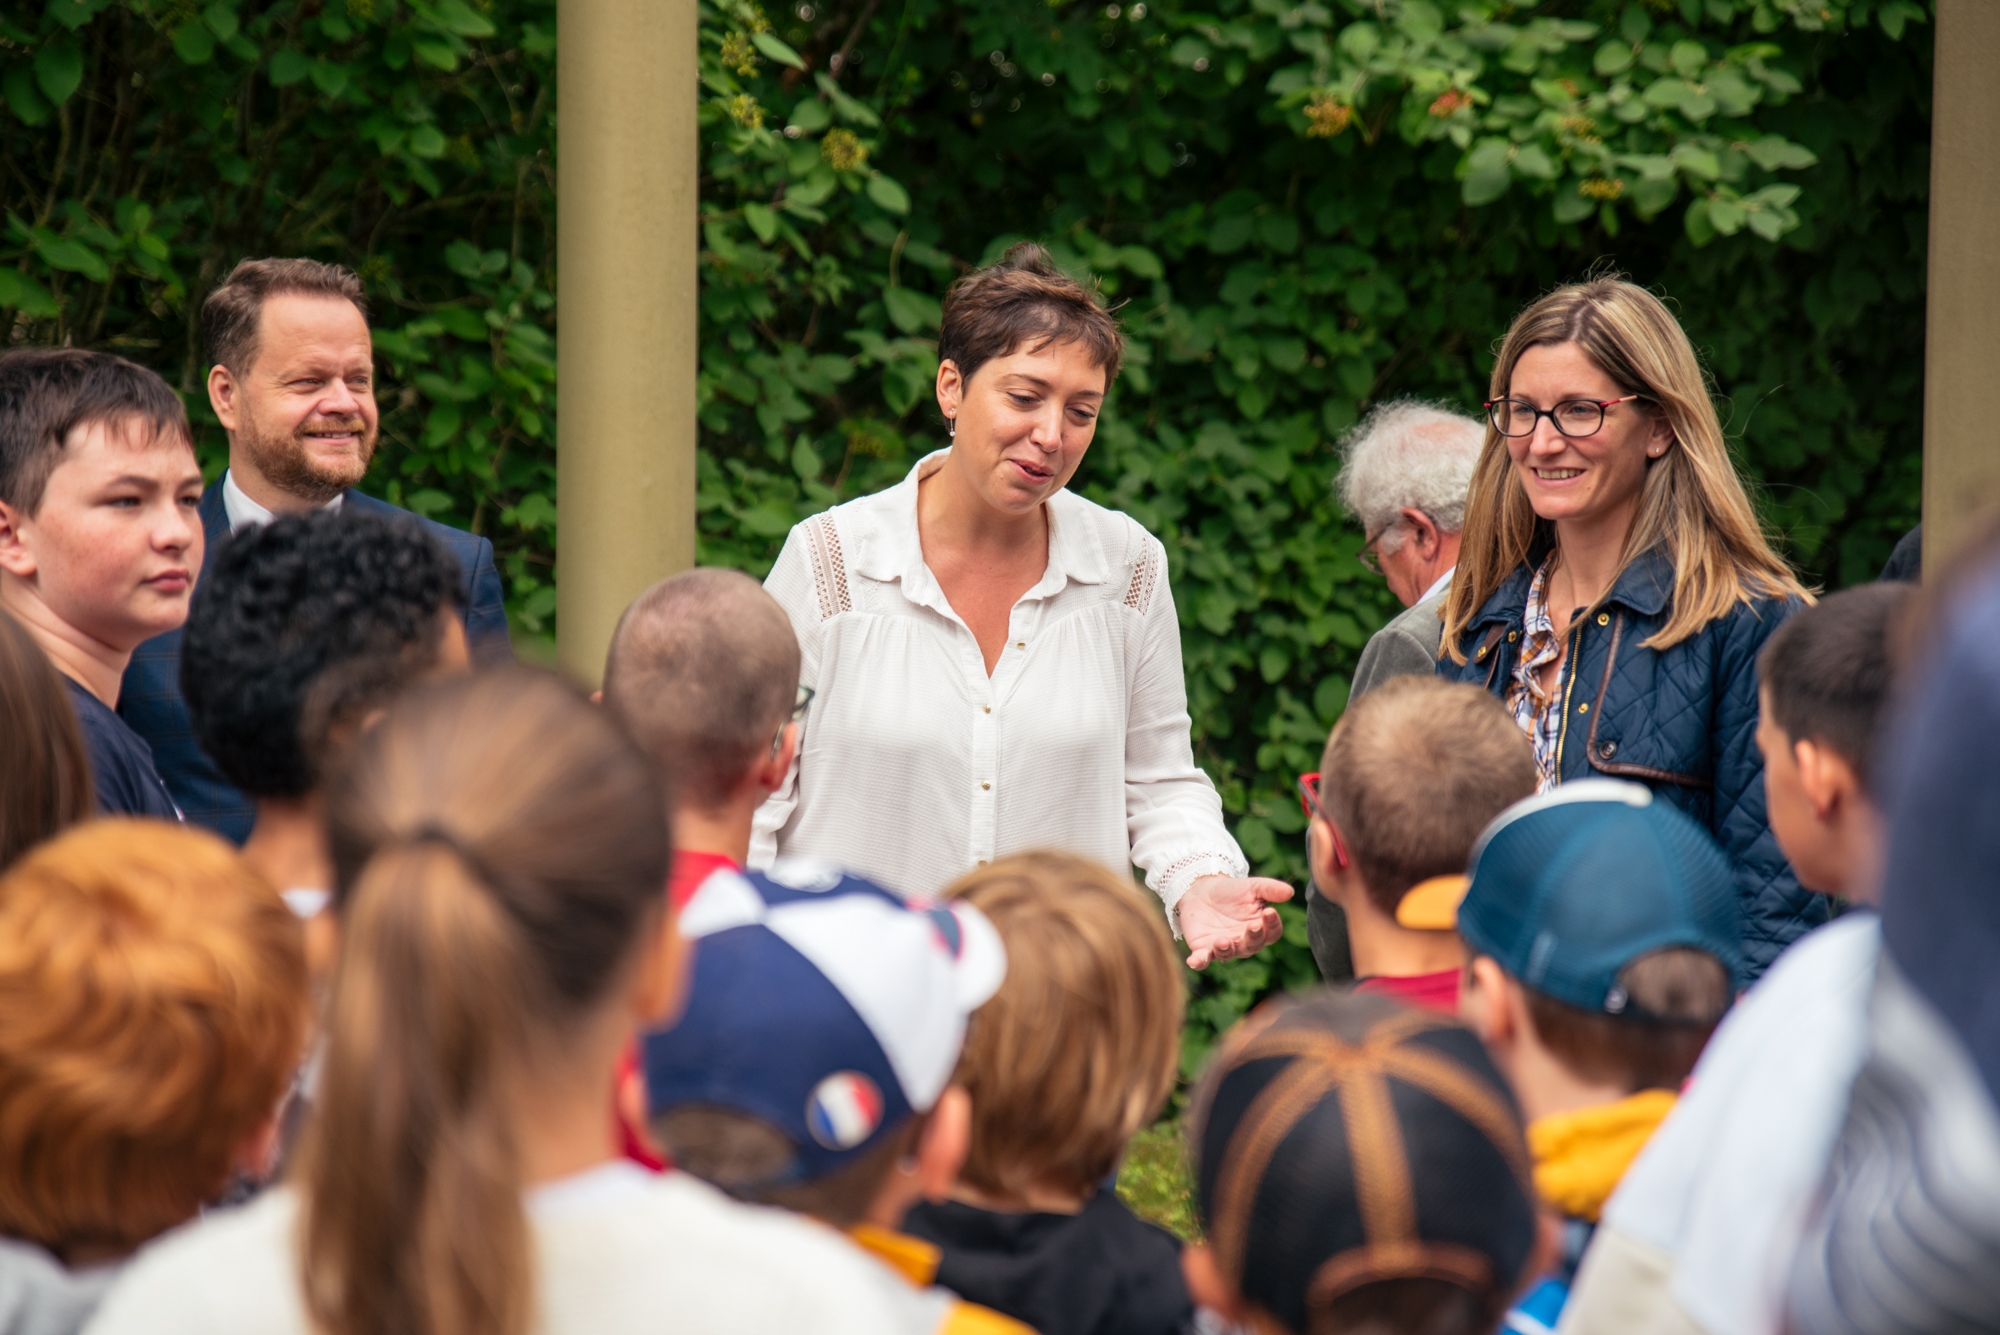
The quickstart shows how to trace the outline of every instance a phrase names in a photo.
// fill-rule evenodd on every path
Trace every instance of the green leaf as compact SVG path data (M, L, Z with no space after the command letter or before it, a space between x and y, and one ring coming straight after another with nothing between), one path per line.
M20 293L15 305L20 312L32 318L43 319L53 318L60 313L61 307L51 292L32 276L19 275Z
M83 0L50 0L45 12L72 32L78 31L94 17L96 10Z
M888 212L899 215L908 213L911 201L905 188L891 177L878 172L870 176L864 189L869 199Z
M272 56L269 66L268 77L273 87L285 87L303 80L312 71L312 61L304 53L292 48L283 48Z
M1134 275L1143 279L1157 280L1164 277L1165 271L1161 261L1154 252L1138 245L1127 245L1118 248L1115 254L1115 263Z
M884 306L892 322L906 334L918 334L924 329L937 327L941 320L941 303L927 295L902 286L886 288L882 294Z
M1743 228L1748 216L1746 210L1740 202L1719 198L1710 198L1708 212L1709 222L1718 234L1731 235Z
M457 69L458 59L457 51L447 42L436 40L412 39L410 47L417 60L440 70L448 72Z
M1634 52L1630 43L1606 42L1597 50L1593 64L1595 71L1601 76L1610 77L1623 72L1631 67L1634 62Z
M816 84L832 105L833 110L844 120L870 128L879 127L881 123L877 113L849 95L829 76L823 72L816 75Z
M797 438L791 456L791 461L794 472L802 479L813 480L819 476L824 466L822 460L806 435L802 434Z
M9 67L0 83L8 108L19 121L30 127L39 126L51 115L51 109L37 88L33 68L26 64L17 64Z
M759 32L752 35L751 40L758 50L779 64L802 70L806 68L805 62L794 49L769 32Z
M1552 208L1553 217L1559 223L1567 224L1577 222L1588 216L1595 207L1594 202L1572 186L1556 193Z
M1784 169L1801 169L1817 164L1818 158L1810 149L1773 134L1759 137L1742 145L1745 152L1761 167L1768 171Z
M1670 62L1682 78L1692 80L1704 69L1708 62L1707 50L1698 43L1684 40L1674 43L1670 52Z
M208 29L199 22L191 21L178 27L173 38L173 45L177 55L186 65L204 65L212 58L215 47L215 39Z
M323 58L314 59L311 68L311 78L316 87L329 98L338 97L348 84L351 73L346 65L331 62Z
M426 124L415 128L411 133L409 142L411 151L420 157L434 159L444 156L447 148L447 141L442 133L433 125Z
M37 85L52 104L59 106L75 93L83 78L83 61L81 51L74 39L65 34L48 41L37 54L34 66Z
M17 270L0 267L0 309L14 308L17 304L22 293L21 276Z
M462 37L476 39L494 36L497 31L491 21L463 0L434 0L433 12L441 25L448 31Z
M1471 207L1492 202L1505 194L1512 182L1509 162L1513 147L1504 140L1488 139L1478 144L1467 157L1462 192L1464 202Z
M77 273L93 282L104 283L110 280L110 271L102 257L85 245L73 239L55 238L44 229L37 229L37 251L45 262L54 268Z
M1714 239L1716 232L1709 216L1709 200L1697 197L1690 205L1684 216L1684 228L1689 238L1697 247L1704 246Z
M812 97L801 100L794 108L789 118L789 124L797 127L804 133L811 134L828 128L832 121L831 113L826 103L818 98Z
M202 12L203 21L219 42L227 42L238 33L240 24L232 4L225 0L216 0Z
M763 204L752 202L744 205L744 215L752 230L761 242L769 244L777 234L778 220L776 213L769 207Z

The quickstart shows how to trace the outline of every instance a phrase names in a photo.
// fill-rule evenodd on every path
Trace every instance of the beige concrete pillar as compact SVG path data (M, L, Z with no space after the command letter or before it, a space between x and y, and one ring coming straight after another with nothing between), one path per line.
M1980 514L2000 504L2000 434L1995 431L1990 391L2000 354L2000 0L1939 0L1936 24L1929 225L1922 505L1925 568L1932 571L1963 540Z
M697 305L697 0L563 0L558 11L558 629L560 663L575 679L597 685L612 631L625 604L649 584L695 563Z

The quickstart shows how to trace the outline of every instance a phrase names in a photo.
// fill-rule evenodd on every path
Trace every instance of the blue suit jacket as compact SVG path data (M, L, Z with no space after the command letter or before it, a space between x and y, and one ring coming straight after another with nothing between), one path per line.
M196 742L180 687L180 628L144 643L135 652L123 680L118 713L150 744L157 769L188 820L208 827L241 844L255 821L255 803L229 783ZM502 587L489 540L432 521L356 491L349 491L342 506L363 513L402 516L419 525L452 553L460 565L468 642L476 662L512 659ZM204 576L218 546L230 533L219 479L205 490L200 507L206 539L203 562Z

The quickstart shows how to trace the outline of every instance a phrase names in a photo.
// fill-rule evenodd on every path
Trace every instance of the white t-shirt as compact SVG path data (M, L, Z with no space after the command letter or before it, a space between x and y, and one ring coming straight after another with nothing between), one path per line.
M1560 1328L1565 1335L1699 1330L1709 1335L1773 1335L1782 1328L1782 1290L1805 1218L1823 1177L1869 1042L1868 1006L1881 949L1880 917L1871 912L1854 912L1808 934L1790 947L1725 1017L1693 1071L1691 1086L1627 1172L1604 1209L1603 1224L1578 1276Z
M537 1258L538 1335L616 1335L673 1331L678 1335L824 1332L860 1335L931 1335L943 1320L953 1298L940 1289L921 1290L831 1229L787 1212L739 1204L685 1173L655 1175L621 1160L530 1191L526 1202ZM220 1213L167 1235L140 1252L104 1301L86 1335L312 1335L299 1290L297 1240L299 1197L283 1187L240 1209Z

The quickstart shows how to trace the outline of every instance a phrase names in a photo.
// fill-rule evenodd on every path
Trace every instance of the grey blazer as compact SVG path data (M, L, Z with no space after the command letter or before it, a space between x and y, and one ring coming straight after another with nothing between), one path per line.
M1362 651L1353 679L1350 698L1356 697L1399 675L1434 675L1441 645L1442 627L1440 612L1449 589L1448 585L1397 615L1372 636Z

